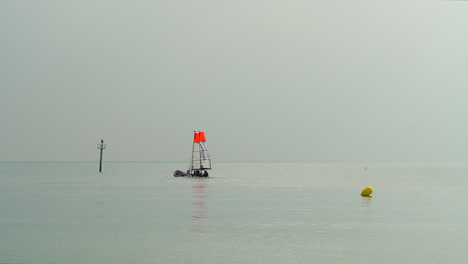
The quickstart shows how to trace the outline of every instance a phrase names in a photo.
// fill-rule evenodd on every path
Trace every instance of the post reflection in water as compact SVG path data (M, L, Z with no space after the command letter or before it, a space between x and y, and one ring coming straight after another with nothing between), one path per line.
M362 205L365 206L371 206L372 204L372 196L363 196L362 199Z
M207 188L206 179L194 179L192 187L193 189L193 202L194 208L192 218L193 224L192 231L200 233L205 233L206 231L205 220L207 219L206 208L207 192Z

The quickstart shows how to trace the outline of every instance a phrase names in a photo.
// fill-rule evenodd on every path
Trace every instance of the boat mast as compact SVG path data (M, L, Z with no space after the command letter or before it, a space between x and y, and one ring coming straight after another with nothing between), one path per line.
M202 158L203 155L202 152L202 148L201 146L202 142L199 143L199 149L198 147L199 153L199 159L200 169L204 168L203 167Z
M190 164L190 173L194 172L193 171L193 163L194 153L195 139L197 131L194 130L194 136L192 148L192 152Z

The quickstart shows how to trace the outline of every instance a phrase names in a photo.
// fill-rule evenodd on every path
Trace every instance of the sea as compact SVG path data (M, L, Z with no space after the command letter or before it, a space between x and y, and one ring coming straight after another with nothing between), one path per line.
M382 264L387 263L468 263L468 163L317 163L295 162L214 162L209 178L172 177L176 169L187 170L186 162L104 162L101 174L98 162L0 162L0 263L17 264L84 263L88 264L147 263L185 264L252 263L285 264L336 263ZM371 197L361 197L361 191L369 185L374 190Z

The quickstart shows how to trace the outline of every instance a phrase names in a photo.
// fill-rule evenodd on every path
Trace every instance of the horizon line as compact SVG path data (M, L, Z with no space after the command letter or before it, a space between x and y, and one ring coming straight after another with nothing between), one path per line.
M327 160L267 160L219 160L215 162L227 163L232 162L234 163L237 162L241 163L246 162L251 162L266 163L270 162L275 163L464 163L464 162L468 163L468 161L462 160L441 160L437 161L431 160L417 160L419 161L411 160L397 160L375 161L347 161L337 160L333 161ZM30 163L49 162L80 162L99 163L99 160L0 160L0 163L16 162L19 163L23 162L25 163L32 162ZM109 160L107 161L103 161L103 163L108 162L140 162L169 163L185 163L189 161L183 160Z

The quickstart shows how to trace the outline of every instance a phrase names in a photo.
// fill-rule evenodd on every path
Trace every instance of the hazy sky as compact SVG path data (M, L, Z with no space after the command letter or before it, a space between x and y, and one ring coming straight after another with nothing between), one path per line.
M0 0L0 160L98 160L96 145L103 137L107 146L104 156L106 160L189 160L194 129L205 131L213 160L312 161L468 161L468 1L432 1L390 0L386 1L242 0L231 1L129 0Z

